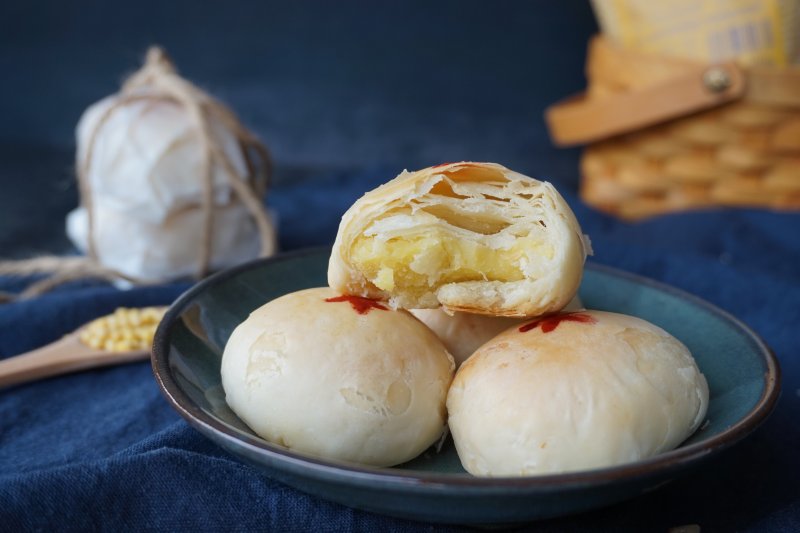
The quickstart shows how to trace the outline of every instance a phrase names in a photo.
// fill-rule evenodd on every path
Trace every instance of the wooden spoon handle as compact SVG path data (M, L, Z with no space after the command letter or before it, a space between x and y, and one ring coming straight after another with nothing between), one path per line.
M85 369L131 362L145 359L149 357L149 351L108 352L92 348L81 342L76 333L72 333L57 341L38 349L0 361L0 388Z

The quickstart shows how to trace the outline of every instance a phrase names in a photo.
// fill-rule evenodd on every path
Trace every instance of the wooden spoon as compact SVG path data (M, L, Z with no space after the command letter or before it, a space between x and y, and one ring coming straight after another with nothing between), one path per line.
M94 320L56 341L37 349L15 356L0 361L0 388L28 382L40 379L87 369L139 361L150 357L150 349L145 349L126 351L115 351L92 347L81 340L81 334ZM157 308L162 315L166 308Z

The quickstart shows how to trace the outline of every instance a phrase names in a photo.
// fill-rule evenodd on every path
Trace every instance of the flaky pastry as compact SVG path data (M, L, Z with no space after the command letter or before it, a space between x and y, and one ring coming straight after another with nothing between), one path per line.
M296 451L324 458L377 466L390 466L410 460L438 441L445 430L446 417L445 402L454 369L453 360L437 337L426 327L404 310L392 310L378 302L352 296L342 296L328 288L313 288L284 295L258 308L234 330L225 347L221 365L221 377L228 405L256 433L266 440Z
M589 247L570 208L552 185L523 175L493 163L460 162L441 165L414 172L405 171L391 181L364 195L343 216L332 252L328 272L329 286L340 292L387 301L394 308L418 309L442 307L448 310L500 316L533 316L561 310L576 293Z
M609 312L581 311L540 318L507 330L479 348L460 368L448 393L449 426L462 464L467 471L478 476L520 476L550 474L607 467L640 460L674 448L692 434L705 419L709 400L708 385L687 347L664 330L639 318Z

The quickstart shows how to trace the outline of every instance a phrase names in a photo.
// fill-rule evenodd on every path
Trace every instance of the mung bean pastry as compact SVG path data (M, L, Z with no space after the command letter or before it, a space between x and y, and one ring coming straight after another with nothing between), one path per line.
M339 292L387 301L392 308L420 309L442 307L450 311L462 311L497 316L534 316L561 310L577 292L589 246L570 208L551 184L528 177L493 163L462 162L445 164L413 172L405 171L391 181L365 194L343 216L331 255L328 272L329 285Z
M393 310L378 302L354 296L342 296L328 288L313 288L284 295L258 308L234 330L224 349L221 366L221 378L228 405L256 433L267 441L301 452L324 458L377 466L390 466L410 460L440 439L445 429L446 419L445 399L454 371L454 361L435 334L404 310Z
M662 329L641 319L611 312L580 311L547 316L505 331L478 349L459 369L448 394L449 425L462 466L476 476L528 476L601 468L641 460L676 447L700 426L706 415L709 399L708 385L686 345Z

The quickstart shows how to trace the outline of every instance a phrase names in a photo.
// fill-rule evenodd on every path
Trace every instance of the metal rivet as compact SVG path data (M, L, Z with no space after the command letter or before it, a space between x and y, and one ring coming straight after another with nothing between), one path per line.
M728 72L724 69L720 67L712 67L705 71L702 78L705 86L709 91L716 93L722 92L729 88L731 84L731 78Z

